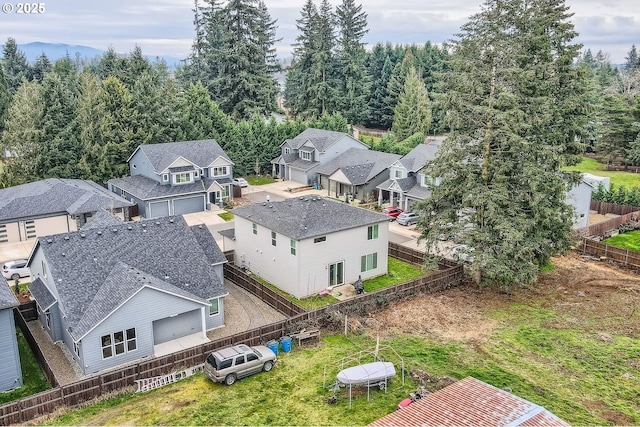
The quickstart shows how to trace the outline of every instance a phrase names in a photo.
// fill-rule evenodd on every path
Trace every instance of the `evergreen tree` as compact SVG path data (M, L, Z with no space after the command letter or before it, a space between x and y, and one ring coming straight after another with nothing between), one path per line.
M380 128L384 127L384 118L392 115L393 113L388 103L388 92L387 87L391 78L393 67L391 60L387 51L382 44L376 44L369 56L368 63L368 72L372 81L369 92L368 101L368 107L369 113L364 124L369 127Z
M24 79L31 80L32 76L32 72L27 62L25 54L20 50L18 48L15 39L9 37L3 47L3 57L0 62L4 69L4 73L7 85L11 93L14 94Z
M225 136L233 126L229 118L223 113L215 102L213 102L208 92L200 82L190 86L183 96L179 105L180 111L180 124L182 139L187 140L216 139L224 150L226 141Z
M415 69L411 68L406 78L404 88L400 96L394 112L394 119L392 130L399 141L404 140L413 134L420 133L423 139L429 132L432 118L431 103L424 82Z
M77 113L76 119L78 124L79 133L78 138L82 148L82 156L79 163L79 178L90 179L98 182L103 181L105 177L99 174L97 166L100 160L102 139L100 134L101 120L106 116L105 106L101 101L104 97L103 90L100 82L94 74L88 71L86 71L79 75L78 83L79 89Z
M5 78L2 64L0 62L0 141L2 136L2 132L4 128L7 111L11 103L12 98Z
M37 58L33 68L33 77L37 82L42 83L45 74L52 70L53 65L45 53L44 52Z
M637 51L635 44L633 44L630 50L625 58L626 61L624 65L624 69L628 71L640 68L640 58Z
M43 115L42 86L36 82L27 82L26 77L18 87L7 112L5 126L2 136L2 148L10 153L10 157L6 158L0 176L0 187L9 187L29 182L40 178L37 174L35 165L38 163L41 153L40 147L43 140L43 128L42 123Z
M400 96L404 88L406 77L412 67L415 69L417 65L415 57L410 48L406 48L403 56L400 62L396 63L387 87L387 102L388 108L386 111L389 116L383 116L383 127L389 128L392 126L394 115L394 110Z
M432 195L419 205L424 238L431 253L437 253L437 239L442 234L453 236L454 242L466 245L473 276L477 283L488 282L504 286L532 283L536 279L539 267L547 263L550 257L568 247L573 215L572 208L565 203L566 192L578 178L564 175L560 168L578 163L582 152L581 138L587 118L585 70L572 65L581 46L571 43L576 35L564 0L487 0L481 12L471 17L451 46L452 54L447 64L452 70L443 77L441 105L447 113L446 123L452 131L442 145L435 160L424 171L430 176L441 178L441 184L431 188Z
M362 11L362 5L356 5L354 0L342 0L342 2L336 9L337 24L339 33L337 43L337 56L340 84L339 110L348 121L353 124L363 123L368 114L366 98L369 90L369 80L365 63L367 55L362 39L367 32L367 14Z
M178 108L179 96L178 89L172 80L162 81L162 77L149 69L145 71L136 79L132 92L133 105L139 116L139 125L142 132L149 135L149 141L153 143L171 142L176 140L178 124Z

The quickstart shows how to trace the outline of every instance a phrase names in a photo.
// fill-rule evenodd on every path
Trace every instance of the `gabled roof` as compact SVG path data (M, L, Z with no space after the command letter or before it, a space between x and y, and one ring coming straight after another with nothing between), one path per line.
M360 148L352 147L339 156L327 163L318 167L315 172L324 175L331 175L340 169L353 185L360 185L364 184L384 171L389 168L390 165L401 157L400 155L382 152Z
M418 145L408 153L400 159L400 161L404 168L409 172L416 172L423 168L427 162L434 159L437 151L443 141L443 138L429 138L423 143Z
M104 314L112 308L112 303L104 295L106 289L121 301L132 293L131 288L139 285L152 286L176 293L175 288L182 289L182 295L201 301L227 294L222 279L216 275L212 266L226 261L220 250L212 251L215 241L209 231L188 226L181 216L125 223L102 229L93 229L39 238L33 251L29 263L38 249L42 251L49 266L51 278L56 285L58 300L76 339L89 328L89 318L93 322L97 313ZM140 271L140 275L129 274L125 277L120 277L119 269L122 263L127 264L127 271ZM126 290L117 290L116 279L128 280Z
M0 310L2 310L15 307L19 305L19 303L11 288L8 285L6 280L3 276L1 281L0 279Z
M204 193L209 186L215 181L210 178L197 179L192 183L176 185L163 184L146 176L140 175L131 176L108 180L110 184L142 200L145 200L191 194ZM232 182L228 177L222 180L218 179L217 182L222 183L225 181Z
M32 217L63 213L73 215L94 212L101 210L128 207L135 205L91 181L85 180L50 178L0 190L0 221L5 221L20 218Z
M349 138L361 144L364 149L367 145L345 133L327 130L312 128L308 128L294 138L286 140L281 144L281 147L286 145L294 149L298 149L303 145L308 142L317 150L320 152L324 152L335 143L344 137Z
M236 216L261 225L271 230L295 240L300 240L319 236L340 231L384 222L388 222L388 218L379 213L340 202L318 196L305 196L276 202L260 203L239 207L233 210Z
M57 300L40 277L38 277L30 283L28 287L31 294L42 310L46 311L47 310L56 303Z
M128 160L129 161L135 155L137 151L142 151L158 174L167 168L177 159L181 157L190 162L200 167L207 167L219 157L223 157L231 162L226 153L214 139L202 140L175 142L168 143L144 144L137 147Z
M91 216L85 224L81 228L82 231L86 231L92 229L98 229L107 228L111 226L117 226L122 224L123 222L120 218L116 216L111 213L104 210L99 210Z
M373 422L369 426L514 426L570 426L545 408L471 377L467 377L431 394L427 395L408 406L389 414L382 418Z

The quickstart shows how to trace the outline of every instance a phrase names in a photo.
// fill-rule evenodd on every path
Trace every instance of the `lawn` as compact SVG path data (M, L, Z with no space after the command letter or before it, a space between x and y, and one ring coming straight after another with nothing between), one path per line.
M578 171L604 177L610 177L611 183L617 186L623 186L628 188L640 186L640 174L637 174L629 172L619 171L606 171L606 165L598 162L597 160L589 158L583 158L583 161L579 164L575 166L565 168L565 170L572 171Z
M635 251L640 251L640 231L633 231L617 235L604 240L602 242L612 246Z
M23 379L23 386L12 391L0 393L0 404L6 403L26 397L46 390L50 388L49 384L44 376L40 367L30 348L21 331L17 327L17 336L21 367Z
M225 221L228 222L234 219L234 214L230 212L226 211L217 215Z
M249 176L245 177L249 184L252 185L256 186L268 184L275 182L276 182L276 179L272 178L273 177L267 175L267 176L262 175L260 176Z
M421 268L388 256L388 274L363 281L365 292L371 292L406 282L428 274ZM253 277L268 287L289 300L308 310L316 309L339 301L331 295L320 296L316 295L301 300L298 299L258 276L254 275Z

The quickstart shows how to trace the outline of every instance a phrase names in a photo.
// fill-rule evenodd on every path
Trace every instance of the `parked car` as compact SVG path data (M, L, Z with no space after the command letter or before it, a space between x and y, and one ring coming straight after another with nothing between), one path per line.
M14 280L31 275L30 269L26 266L27 260L22 259L20 260L15 260L6 262L3 266L2 274L6 279L10 279Z
M387 207L382 210L382 214L386 215L389 219L391 221L395 220L399 215L403 212L402 209L395 207Z
M233 180L233 184L238 186L242 188L246 187L249 185L246 179L241 177L240 177Z
M276 355L272 350L265 346L258 346L250 347L243 344L228 347L215 351L208 356L205 363L204 368L205 373L212 381L225 384L230 386L235 383L237 379L242 378L263 371L267 372L271 370L276 362Z
M408 226L414 224L418 222L419 216L417 213L411 212L404 212L397 216L397 222L398 224Z

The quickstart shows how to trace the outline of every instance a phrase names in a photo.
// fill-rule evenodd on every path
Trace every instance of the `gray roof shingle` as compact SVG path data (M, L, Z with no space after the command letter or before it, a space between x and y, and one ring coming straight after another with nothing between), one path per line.
M242 206L233 210L234 214L295 240L300 240L358 227L366 226L383 222L388 222L388 218L379 213L340 202L316 196L303 196L282 201Z
M31 294L41 308L46 311L56 302L56 298L50 291L44 282L38 277L30 283L28 287Z
M89 218L87 222L81 228L81 230L86 231L92 229L96 229L107 228L111 226L117 226L122 224L123 222L120 218L116 216L111 213L104 210L99 210Z
M433 139L427 139L427 142L418 145L408 153L399 160L408 172L417 172L429 161L434 159L437 151L439 148L443 140L442 138L437 138Z
M331 175L339 169L344 173L353 185L360 185L364 184L384 171L392 164L402 157L400 155L359 148L352 147L339 156L327 163L318 167L315 172L325 175Z
M341 132L320 129L312 128L308 128L294 138L285 141L281 146L285 144L295 149L299 149L304 144L308 141L320 152L324 152L332 145L343 137L348 137L358 141L345 133ZM366 144L362 143L362 147L366 147Z
M164 185L152 179L142 175L135 175L127 177L109 180L110 184L142 200L146 200L158 198L179 196L189 194L204 193L213 180L206 178L197 180L193 183L176 185ZM217 181L223 183L220 179Z
M212 264L217 263L220 252L208 253L216 242L208 229L195 231L180 217L165 217L157 219L124 223L106 228L49 236L38 239L37 245L42 250L51 270L51 277L55 279L59 302L76 337L79 331L86 331L88 319L95 320L95 313L105 313L109 306L101 296L105 285L114 293L112 280L120 274L117 267L124 263L138 270L148 279L159 286L157 280L181 289L193 298L205 300L227 294L222 279L215 274ZM137 281L138 288L147 282ZM123 279L131 280L130 275Z
M6 309L18 306L19 303L15 295L12 290L9 286L4 276L0 282L0 310Z
M49 178L0 190L0 220L9 220L47 215L65 212L72 215L94 212L103 209L123 208L133 206L130 202L91 181L74 179Z
M160 173L166 169L177 159L181 157L200 167L207 167L213 163L218 157L222 157L230 161L230 159L214 138L207 140L200 140L140 145L136 150L142 151L148 159L154 168L156 172Z

